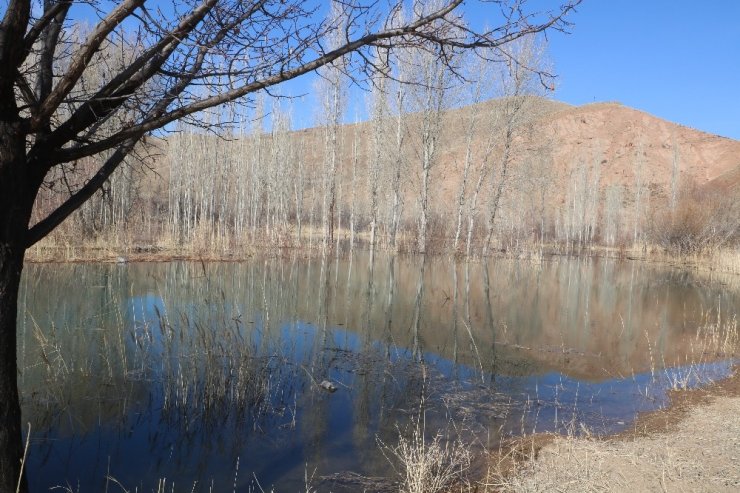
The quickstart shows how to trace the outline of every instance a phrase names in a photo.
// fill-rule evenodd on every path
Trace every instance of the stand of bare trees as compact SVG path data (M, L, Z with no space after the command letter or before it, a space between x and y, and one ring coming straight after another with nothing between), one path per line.
M454 252L463 255L486 255L498 250L539 252L555 248L576 252L596 246L629 247L647 242L677 252L689 253L734 241L738 232L729 204L719 207L730 215L715 214L719 196L703 192L689 183L678 186L678 144L673 143L672 179L663 192L664 200L649 198L640 146L635 148L634 187L602 183L604 156L599 145L575 158L562 188L553 185L556 175L552 168L556 150L540 121L551 103L539 95L537 83L507 68L486 62L467 64L469 85L455 86L448 68L438 67L437 83L406 86L397 81L404 74L400 60L412 60L412 52L399 57L374 60L381 67L367 95L368 121L343 124L347 98L342 71L327 72L316 89L324 105L319 128L293 130L290 102L259 95L251 115L213 113L212 131L184 124L164 139L152 139L154 176L133 166L121 166L53 237L60 240L124 251L133 247L220 257L244 254L265 246L328 250L346 245L409 251ZM54 188L40 192L36 214L60 204L65 196ZM534 65L539 48L529 38L515 45L519 59ZM93 156L76 162L78 171L100 165ZM417 77L429 76L416 69Z
M121 166L56 234L55 238L124 250L133 246L216 256L237 255L265 246L331 249L359 245L393 250L451 252L469 256L495 252L559 248L575 252L599 245L610 247L651 243L684 252L733 241L736 234L731 221L708 215L701 201L717 202L689 184L679 185L679 148L674 138L671 182L665 186L664 200L650 199L642 146L634 147L634 186L603 183L604 142L574 158L562 187L553 185L557 174L552 170L556 149L543 123L553 103L544 98L539 74L544 73L543 47L535 37L524 37L497 54L520 63L492 63L489 57L441 61L440 54L415 47L379 52L371 62L378 67L366 96L368 121L346 124L349 80L343 65L326 66L315 89L321 105L317 128L293 130L291 102L259 93L252 111L245 114L233 111L208 114L209 129L181 123L168 137L149 140L156 176L132 166ZM52 186L38 194L36 215L63 202L64 194ZM100 166L100 155L76 161L76 171ZM74 187L76 174L66 177L62 167L58 179ZM456 69L464 76L465 84L454 78ZM707 229L697 225L706 219Z

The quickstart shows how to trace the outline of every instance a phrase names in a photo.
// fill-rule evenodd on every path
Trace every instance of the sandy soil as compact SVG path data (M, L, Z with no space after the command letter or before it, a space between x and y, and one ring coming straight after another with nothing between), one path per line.
M561 437L551 440L535 453L535 459L525 461L517 474L509 475L498 484L508 491L629 492L694 492L698 491L727 492L740 492L740 371L736 371L733 377L704 389L673 393L673 405L666 409L641 416L630 431L606 439Z

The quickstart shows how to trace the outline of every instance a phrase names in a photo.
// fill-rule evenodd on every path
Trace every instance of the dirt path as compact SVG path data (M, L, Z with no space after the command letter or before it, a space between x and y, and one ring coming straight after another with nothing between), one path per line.
M527 462L518 474L505 478L505 490L528 492L542 491L593 492L694 492L698 491L729 492L740 492L740 370L733 377L704 389L674 393L672 407L640 417L631 431L606 439L556 438L541 449L534 460Z

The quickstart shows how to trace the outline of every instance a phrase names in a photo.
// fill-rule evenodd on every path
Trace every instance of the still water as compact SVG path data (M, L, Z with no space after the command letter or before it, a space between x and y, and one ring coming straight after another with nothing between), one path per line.
M207 263L26 265L22 287L18 347L24 418L31 426L28 472L33 492L60 486L81 492L130 490L153 491L164 481L177 491L305 491L306 483L322 492L360 489L347 473L393 479L398 469L392 451L400 437L421 426L428 439L462 440L474 451L497 446L502 437L523 433L590 429L600 434L629 426L637 413L664 405L666 388L723 377L732 364L727 346L737 342L721 331L734 323L740 296L736 287L673 270L632 262L592 259L560 259L539 263L497 260L458 264L451 259L357 255L340 259L275 259L238 263ZM338 389L330 393L320 386L326 380Z

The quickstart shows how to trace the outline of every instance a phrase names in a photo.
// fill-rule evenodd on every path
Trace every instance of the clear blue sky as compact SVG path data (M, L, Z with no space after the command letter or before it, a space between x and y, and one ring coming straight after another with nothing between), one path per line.
M577 105L600 101L616 101L667 120L723 136L740 139L740 0L585 0L575 13L568 18L573 24L569 35L553 32L548 35L550 56L557 78L554 99ZM475 26L496 25L496 7L473 1L467 8L466 16ZM295 126L302 127L314 125L314 113L308 110L314 100L309 96L301 102L294 102ZM288 91L295 94L311 90L306 80L293 82ZM531 0L531 8L553 7L559 0ZM350 108L345 116L346 121L353 121L359 110ZM361 93L354 91L352 99L357 106L363 105Z
M616 101L677 123L740 140L740 0L708 0L700 1L678 0L585 0L571 19L575 24L570 35L550 35L550 55L559 76L554 98L573 104L582 104L595 101Z

